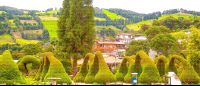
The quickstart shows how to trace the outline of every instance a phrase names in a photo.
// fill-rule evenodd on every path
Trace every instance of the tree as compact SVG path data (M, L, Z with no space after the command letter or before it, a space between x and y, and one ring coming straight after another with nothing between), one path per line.
M154 50L159 54L161 54L167 56L169 51L170 51L170 48L172 50L177 47L175 46L178 44L177 39L172 36L171 34L167 33L163 34L159 34L157 35L153 38L152 39L150 43L150 46L152 50Z
M178 25L180 21L179 20L174 18L175 17L169 16L171 17L168 17L161 22L161 25L163 25L169 28L170 28L171 32L174 28L176 31L176 26Z
M158 34L163 33L169 33L169 28L168 28L165 26L161 26L163 25L159 26L152 26L147 30L145 32L146 36L149 41Z
M152 25L155 26L153 25L160 26L161 24L161 22L157 20L153 20L153 21Z
M61 52L64 52L65 54L66 55L62 55L66 58L73 58L73 74L74 76L77 71L77 60L86 55L86 53L90 52L92 48L95 38L95 32L94 25L95 27L94 14L94 9L92 6L92 0L64 0L63 3L63 8L61 9L61 13L59 17L58 24L58 37L59 41L58 45L61 46L62 46Z
M144 50L147 54L149 52L150 48L149 44L147 40L142 40L138 41L134 40L132 41L128 44L128 48L126 50L126 56L129 56L136 55L137 52L141 50Z
M149 28L149 25L145 24L142 24L141 27L141 32L145 33L144 32Z
M188 29L190 25L194 24L193 23L192 21L188 19L184 19L183 22L185 30L186 29Z

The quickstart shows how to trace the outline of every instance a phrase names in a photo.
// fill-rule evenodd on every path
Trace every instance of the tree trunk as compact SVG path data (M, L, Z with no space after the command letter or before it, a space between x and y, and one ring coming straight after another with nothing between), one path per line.
M77 70L77 59L73 59L73 76L75 77Z

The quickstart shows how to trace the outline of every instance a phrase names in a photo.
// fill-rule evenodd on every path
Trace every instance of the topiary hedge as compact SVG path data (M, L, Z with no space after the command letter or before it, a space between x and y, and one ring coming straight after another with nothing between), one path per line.
M128 60L126 61L130 63L129 64L128 70L124 77L124 82L129 83L131 83L132 82L131 73L135 73L134 65L135 61L131 58L127 56L122 59L124 59ZM120 79L122 79L122 73L120 74L116 74L118 80L121 81ZM118 75L120 76L117 76Z
M110 70L104 59L102 54L101 51L97 51L95 55L95 58L97 55L99 62L99 70L94 79L95 79L95 82L100 83L106 84L107 83L116 82L116 79L114 75Z
M72 67L71 62L71 60L67 59L63 58L65 59L61 59L61 61L60 61L64 67L66 72L70 75L73 74L73 71L71 67Z
M119 81L124 81L124 76L127 74L128 70L127 64L126 64L128 60L127 58L129 57L125 56L120 64L120 66L116 74L115 75L115 76L118 82Z
M139 77L139 81L140 83L144 83L149 84L153 82L160 82L161 80L159 72L156 66L153 61L152 59L151 61L151 59L145 52L141 50L142 51L139 51L136 55L136 60L139 59L141 59L143 62L143 66L142 70L143 70Z
M26 64L31 63L32 63L31 69L36 70L38 70L41 64L40 61L41 60L35 57L30 55L26 55L28 56L24 56L23 58L17 65L20 71L22 71L24 73L28 73L28 69L26 68Z
M92 55L91 57L93 56L93 58L91 58L90 57L90 61L89 70L84 80L85 83L94 83L95 81L95 75L98 73L99 69L99 61L97 56L95 54L95 57Z
M19 70L16 64L13 60L9 50L8 50L4 51L4 52L1 58L0 59L0 83L6 83L6 85L12 85L14 82L17 83L25 84L26 82Z
M41 66L39 71L36 77L36 80L39 80L43 78L44 76L44 80L41 81L47 82L51 82L52 81L46 78L54 78L58 77L56 78L61 78L61 80L57 80L58 85L59 84L66 83L69 85L73 84L72 83L71 79L67 73L66 73L64 68L62 64L59 60L54 57L53 53L49 52L46 53L46 51L43 56L43 66ZM41 72L42 69L42 74Z
M185 59L182 57L177 55L173 55L170 60L170 63L168 63L172 65L169 65L169 66L169 71L171 72L175 72L173 71L177 72L177 70L170 69L171 68L173 68L171 67L170 66L174 66L172 67L175 68L176 68L174 65L174 60L177 59L180 61L181 61L181 62L183 66L183 70L179 77L182 83L192 84L196 84L199 83L199 76L196 72L192 66L190 66L186 59Z
M88 61L90 58L94 58L94 55L91 53L87 53L89 54L86 54L82 65L80 69L78 74L74 77L74 81L79 82L84 82L85 76L87 75L88 71Z
M156 65L160 75L161 76L165 75L165 66L167 58L163 55L162 55L158 57L157 64Z

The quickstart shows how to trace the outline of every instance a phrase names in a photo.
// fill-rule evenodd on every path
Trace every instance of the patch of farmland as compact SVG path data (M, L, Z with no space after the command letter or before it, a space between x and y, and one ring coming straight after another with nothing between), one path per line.
M35 20L20 20L21 23L25 23L24 22L33 24L34 23L38 24L39 23Z
M58 20L58 18L57 17L49 16L40 16L38 17L42 20Z
M23 30L25 31L20 31L14 32L13 37L14 35L14 38L18 39L22 39L22 37L21 33L23 32L25 34L33 32L34 33L42 33L44 31L40 30Z

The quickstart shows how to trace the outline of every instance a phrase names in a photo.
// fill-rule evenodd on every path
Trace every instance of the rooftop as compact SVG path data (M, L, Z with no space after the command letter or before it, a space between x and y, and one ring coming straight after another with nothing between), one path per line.
M131 34L122 33L115 36L122 35L131 35L132 37L132 34Z

